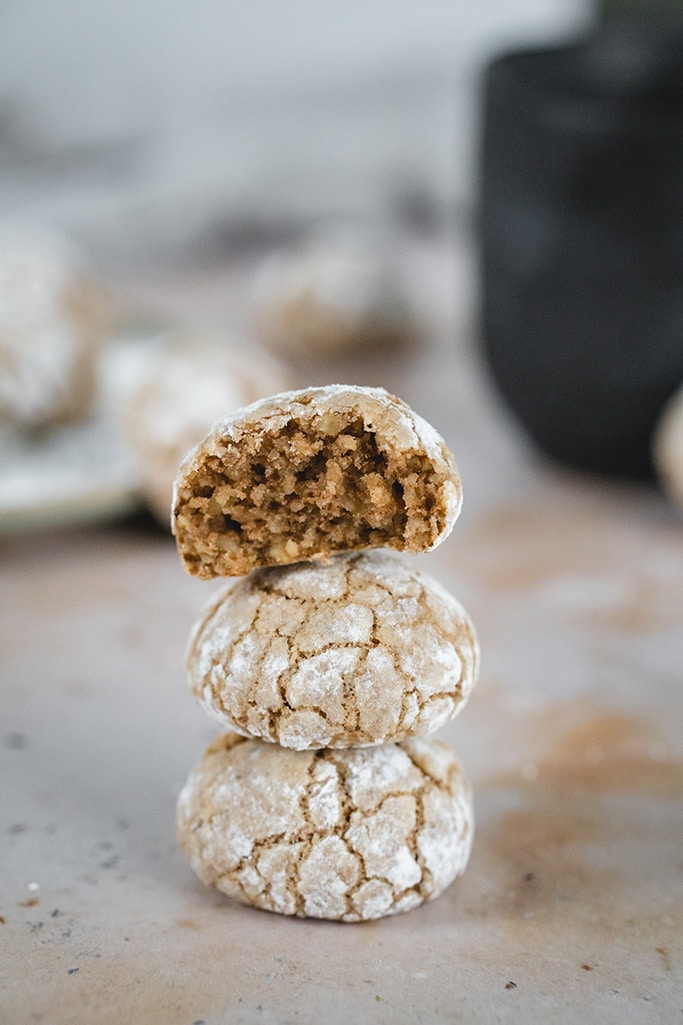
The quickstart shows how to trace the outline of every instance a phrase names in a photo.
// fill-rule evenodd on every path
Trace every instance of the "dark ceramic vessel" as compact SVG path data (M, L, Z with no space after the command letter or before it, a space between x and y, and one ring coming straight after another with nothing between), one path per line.
M485 81L480 207L482 343L494 380L513 409L545 452L569 464L593 471L640 477L651 475L650 438L664 401L683 380L683 35L653 35L608 26L593 35L563 47L506 54L490 64Z

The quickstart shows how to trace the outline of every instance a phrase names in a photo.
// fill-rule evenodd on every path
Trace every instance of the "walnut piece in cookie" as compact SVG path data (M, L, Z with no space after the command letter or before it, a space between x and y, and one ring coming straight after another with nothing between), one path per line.
M378 546L416 553L432 549L448 535L461 509L461 481L452 455L438 433L403 402L380 388L334 385L280 394L256 403L217 423L207 437L183 460L175 483L172 525L183 565L190 574L203 578L244 575L255 568L326 558L335 553Z
M263 569L232 583L206 608L191 637L187 661L189 686L208 713L238 732L296 749L337 748L378 744L433 732L457 714L466 703L478 675L479 647L473 624L463 607L435 580L415 570L411 563L394 553L380 550L334 556L327 564L298 563L293 566Z
M409 910L439 895L466 867L473 837L474 819L470 786L451 750L438 740L418 738L378 747L301 752L230 734L213 743L188 778L177 804L177 838L201 881L246 904L287 915L349 921L373 919Z

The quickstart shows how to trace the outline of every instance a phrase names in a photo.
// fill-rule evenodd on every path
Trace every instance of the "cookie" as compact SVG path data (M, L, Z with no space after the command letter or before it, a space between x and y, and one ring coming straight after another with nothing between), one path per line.
M187 662L190 687L207 712L235 731L295 749L336 748L378 744L433 732L463 708L477 677L480 652L474 628L465 610L438 582L421 573L401 557L383 550L334 556L327 564L298 563L292 566L260 570L232 583L206 608L191 637Z
M652 451L654 467L662 486L678 509L683 513L683 385L667 402L659 418L654 434Z
M173 526L182 563L188 572L200 578L243 575L255 568L330 557L334 553L378 546L419 553L434 548L450 531L461 508L461 482L453 457L437 432L402 401L379 388L335 385L280 394L254 404L217 423L206 439L185 458L175 483Z
M354 350L402 346L418 335L415 317L402 280L388 244L348 230L330 229L315 233L297 245L271 253L258 270L253 288L254 330L271 347L288 356L309 360Z
M155 346L126 398L124 412L125 434L141 469L141 488L146 501L161 523L168 528L169 524L174 480L179 464L190 449L202 440L214 422L230 412L287 387L290 383L288 373L283 366L253 341L200 330L178 330L167 335Z
M333 751L301 752L229 734L210 746L181 791L177 807L177 838L201 881L246 904L287 915L359 922L405 911L438 896L466 868L473 836L474 820L470 787L451 749L435 739L411 739L401 744Z
M21 429L47 428L81 418L91 411L97 391L97 343L104 332L107 317L102 293L85 272L83 258L68 241L57 235L33 228L15 225L5 227L0 233L0 421Z

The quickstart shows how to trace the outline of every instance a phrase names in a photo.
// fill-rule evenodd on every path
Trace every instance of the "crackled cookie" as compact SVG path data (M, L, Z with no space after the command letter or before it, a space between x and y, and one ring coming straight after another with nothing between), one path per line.
M179 465L186 453L206 435L213 423L230 412L290 386L289 375L283 366L253 341L200 330L179 330L162 339L150 354L125 402L124 421L126 436L141 466L142 490L152 510L163 525L168 528L174 480Z
M312 358L353 350L402 345L417 334L416 319L388 242L349 230L320 230L297 246L271 253L260 267L254 281L253 300L255 331L272 347L287 355Z
M335 556L327 564L299 563L292 566L259 570L231 584L206 608L191 637L187 662L190 688L210 714L240 733L298 749L371 745L433 732L462 709L476 680L480 653L474 627L462 606L438 583L395 554L380 550Z
M662 486L681 512L683 512L683 386L681 386L667 402L656 426L653 441L653 463Z
M77 419L89 412L96 393L96 343L104 331L106 316L102 293L84 271L83 258L65 238L33 227L13 225L0 229L0 421L24 429L42 428Z
M372 919L408 910L439 895L466 867L472 842L474 822L470 787L451 749L439 741L414 738L401 744L343 750L295 751L231 734L214 741L190 776L177 801L177 837L201 881L245 903L282 914L350 921Z
M329 557L333 553L379 546L419 553L433 548L449 533L461 507L460 477L451 453L435 430L399 399L379 388L334 385L274 395L219 422L200 445L190 452L181 465L175 485L173 527L183 565L188 572L201 578L244 575L254 568Z

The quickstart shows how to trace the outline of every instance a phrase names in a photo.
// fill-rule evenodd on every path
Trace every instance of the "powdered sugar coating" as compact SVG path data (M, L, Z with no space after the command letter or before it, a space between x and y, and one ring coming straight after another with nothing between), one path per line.
M415 552L432 550L448 536L460 511L462 498L460 476L452 454L436 430L405 403L381 388L333 385L283 393L255 403L216 423L205 440L189 453L181 465L174 485L173 528L182 560L188 572L201 577L241 575L259 566L288 564L304 559L325 559L335 552L382 546ZM279 441L285 452L292 430L300 440L300 451L290 448L307 469L299 475L277 469L277 480L291 476L290 489L278 495L270 477L272 462L267 446ZM251 477L251 470L238 469L248 447L250 467L260 462L266 474L265 485ZM320 486L311 499L309 468L317 457L328 462L315 472ZM308 519L300 526L287 521L287 514L297 504ZM365 466L354 474L352 453L366 445ZM245 527L250 517L259 521L258 543L250 542ZM348 441L347 451L334 450L341 441Z
M474 627L462 606L436 580L417 571L409 560L381 550L335 556L326 564L303 564L257 571L227 587L206 609L191 637L187 662L190 688L210 715L238 732L297 749L372 745L431 733L456 715L466 703L479 672L479 647Z
M211 745L181 791L177 808L177 836L200 880L245 903L282 914L350 921L372 919L408 910L439 895L466 867L473 837L474 819L470 787L451 749L437 740L414 739L395 745L338 751L297 752L230 734Z
M366 347L399 345L417 335L416 319L389 242L340 227L317 232L297 246L271 252L258 270L255 280L253 303L257 333L275 348L289 355L311 358L325 354Z
M95 393L95 342L103 332L104 308L101 295L83 271L83 259L72 244L57 234L30 226L14 224L5 226L0 231L0 419L21 427L33 428L78 418L89 409Z
M362 401L372 402L369 413L377 418L377 426L389 446L410 451L423 450L432 460L452 464L452 456L435 428L415 412L405 403L382 388L333 384L320 387L288 391L258 400L217 421L208 437L188 453L179 470L177 483L181 482L184 471L190 467L200 452L217 453L230 442L238 443L244 433L255 429L273 432L283 428L293 417L305 412L319 417L328 412L355 410Z

